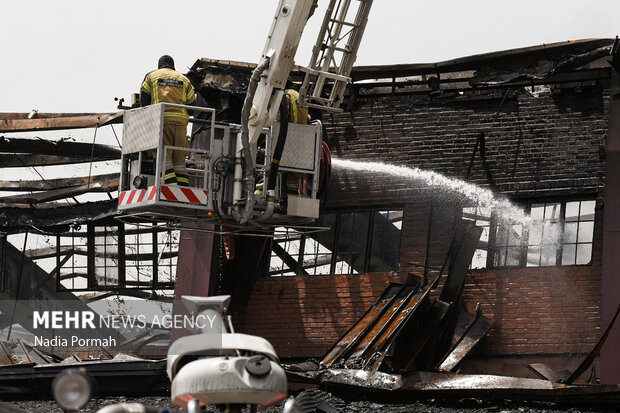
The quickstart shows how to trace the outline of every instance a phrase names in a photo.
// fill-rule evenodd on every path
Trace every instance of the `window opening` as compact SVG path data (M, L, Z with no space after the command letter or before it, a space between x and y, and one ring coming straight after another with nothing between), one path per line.
M341 274L353 274L373 272L386 272L397 271L399 258L403 214L402 210L372 210L323 214L316 224L330 229L324 231L307 233L291 228L278 228L275 233L283 235L274 237L272 244L269 269L270 276Z

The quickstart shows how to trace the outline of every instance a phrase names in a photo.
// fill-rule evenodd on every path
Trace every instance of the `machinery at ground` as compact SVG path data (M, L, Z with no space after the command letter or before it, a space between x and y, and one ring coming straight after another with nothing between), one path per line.
M164 145L162 137L164 107L181 105L159 104L127 111L124 117L121 182L118 209L126 214L166 220L206 220L224 224L257 227L272 224L306 224L319 217L318 193L322 175L328 172L329 152L322 140L322 126L317 120L308 124L289 123L286 101L283 97L298 45L307 20L317 6L316 0L280 0L270 32L259 62L252 74L242 111L240 124L220 123L215 118L213 109L188 107L195 114L189 121L210 129L210 139L189 149ZM340 107L373 0L330 0L309 66L298 68L306 74L300 89L299 105L329 111L338 111ZM163 184L165 153L171 150L185 151L188 155L190 177L194 178L190 187L171 186Z
M168 349L167 372L172 383L171 392L173 403L187 408L189 412L198 412L201 405L216 405L221 411L232 412L240 411L248 406L254 408L258 406L267 407L281 402L287 396L287 380L274 349L268 341L260 337L235 333L229 318L225 316L231 296L218 296L216 297L183 297L184 304L195 318L202 317L211 322L205 323L202 333L179 338Z
M201 331L177 339L168 349L167 362L167 374L171 381L171 396L173 403L186 409L190 413L198 413L204 405L213 405L223 412L240 412L249 407L251 411L280 403L287 397L287 378L274 349L268 341L258 336L235 333L231 319L226 315L231 296L198 297L183 296L182 300L189 313L186 317L192 320L192 325L201 327ZM75 369L65 371L55 378L52 388L55 399L66 411L78 411L89 401L96 385L85 372ZM156 412L168 412L168 409L149 408L131 403L103 407L99 413ZM294 411L295 403L291 399L284 411Z

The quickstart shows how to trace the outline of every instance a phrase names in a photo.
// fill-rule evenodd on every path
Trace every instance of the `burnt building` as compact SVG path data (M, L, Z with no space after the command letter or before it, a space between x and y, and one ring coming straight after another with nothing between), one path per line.
M462 291L466 304L492 321L494 326L461 364L461 371L528 376L527 363L544 362L556 370L573 369L596 345L620 301L620 286L614 273L617 247L617 202L619 118L618 44L611 39L593 39L498 52L430 64L410 64L354 68L342 112L312 114L324 124L325 139L332 151L332 172L321 198L321 216L312 229L281 228L286 237L234 237L234 253L215 224L195 223L197 231L185 229L179 233L157 225L146 227L118 218L114 196L118 183L116 174L44 182L2 182L2 188L46 190L37 194L3 197L1 230L9 234L28 231L56 239L52 248L25 253L1 238L3 293L8 295L31 274L51 297L55 289L93 291L101 298L115 292L154 299L154 291L174 288L175 296L232 293L236 330L268 338L281 357L297 359L322 356L359 319L392 282L437 281L442 285L460 221L480 227L481 235ZM252 64L200 59L187 74L203 98L217 110L218 120L237 121ZM54 149L10 139L0 141L6 160L21 166L118 159L118 149L92 144L58 143ZM591 376L607 383L619 383L618 355L613 350L620 342L620 331L615 327ZM47 129L46 119L28 119L27 114L11 114L3 116L2 131ZM98 127L118 119L117 115L55 119L48 122L55 127ZM110 199L52 207L45 204L89 192L106 192ZM54 270L42 271L32 260L55 259ZM15 152L28 154L16 160Z
M361 162L351 164L334 160L332 175L323 199L321 224L331 229L326 232L262 244L253 244L251 255L270 248L272 256L250 271L229 270L230 290L246 297L235 316L239 329L268 338L283 357L320 357L366 311L390 281L405 281L410 273L433 278L441 269L456 220L471 219L484 229L463 292L468 303L479 303L482 313L494 320L494 326L462 366L462 372L528 374L526 364L541 360L558 369L575 367L595 345L613 314L618 301L612 268L603 253L614 255L617 244L610 238L603 244L605 206L614 195L609 185L615 173L608 163L613 133L610 122L612 79L611 56L614 40L602 39L570 42L479 55L432 64L356 67L343 112L321 116L334 159ZM610 337L598 372L605 382L617 382L617 357L612 350L618 335ZM196 73L246 69L240 65L203 60L193 66ZM504 219L519 210L524 211L527 219ZM515 207L491 208L508 199ZM395 166L368 165L371 161Z

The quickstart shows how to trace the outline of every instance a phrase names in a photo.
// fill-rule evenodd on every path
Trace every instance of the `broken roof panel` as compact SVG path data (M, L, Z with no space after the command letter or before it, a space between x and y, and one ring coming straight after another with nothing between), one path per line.
M0 132L46 131L47 130L71 129L78 128L93 128L115 123L122 123L124 111L113 113L38 113L34 111L30 113L0 113Z
M72 187L57 189L29 194L24 194L0 197L0 204L36 204L73 197L87 193L100 192L112 192L118 188L118 179L115 181L111 181L104 185L100 183L95 183Z
M74 157L50 155L28 154L0 154L0 164L7 168L10 167L21 167L44 166L52 166L74 164L91 162L96 162L116 159L118 158L104 157L94 157L91 159L84 157Z
M78 177L53 179L39 180L0 180L0 191L36 191L58 189L67 188L91 184L92 187L95 184L100 184L98 188L102 191L106 190L110 188L118 187L119 173L111 173L99 175Z
M462 79L469 82L470 86L481 85L495 85L525 79L543 81L561 73L582 69L605 69L609 67L610 54L615 39L585 39L583 40L561 42L475 55L433 63L355 66L350 74L354 83L366 80L405 78L415 76L442 74L442 81L447 74L450 79ZM195 62L188 75L200 88L224 91L234 94L244 94L251 71L256 64L224 60L206 59L202 58ZM300 82L303 78L303 72L294 69L290 75L291 80Z
M41 228L58 225L73 224L77 224L116 215L117 199L112 200L93 202L70 206L60 207L40 208L28 208L4 207L0 209L0 227L5 231L13 230L22 227L32 227Z
M92 158L120 159L121 151L118 147L100 144L96 144L81 142L73 142L66 140L52 141L41 139L8 138L1 135L0 140L0 153L21 154L19 153L62 156L66 156L91 159Z
M575 57L580 56L580 65L584 65L600 58L604 53L602 49L608 49L607 55L611 50L615 39L586 39L574 41L561 42L475 55L433 63L360 66L353 69L351 76L354 81L370 79L388 78L427 74L433 75L439 73L479 70L484 68L508 66L521 67L532 75L541 76L552 71L555 66L560 66L570 61L576 62ZM608 67L608 64L601 64L601 67ZM534 63L539 60L544 63Z

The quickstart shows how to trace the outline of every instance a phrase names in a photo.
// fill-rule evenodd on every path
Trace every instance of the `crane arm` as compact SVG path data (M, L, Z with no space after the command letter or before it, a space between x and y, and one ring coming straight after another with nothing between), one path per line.
M293 67L295 55L305 26L316 0L280 0L272 26L260 60L259 66L265 61L269 61L262 73L253 97L248 121L249 131L249 142L252 146L257 140L263 128L269 126L275 121L288 77Z

